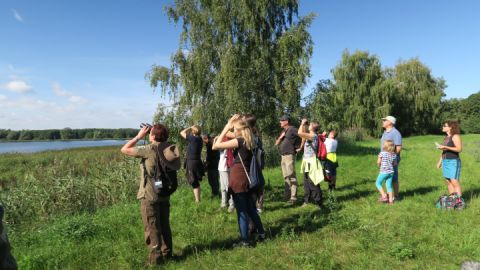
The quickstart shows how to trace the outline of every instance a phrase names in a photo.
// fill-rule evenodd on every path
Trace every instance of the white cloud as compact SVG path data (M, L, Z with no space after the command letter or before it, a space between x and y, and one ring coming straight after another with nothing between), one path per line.
M73 93L66 90L61 87L60 84L56 83L53 83L52 85L52 89L56 95L68 98L68 101L74 104L79 104L77 105L89 103L87 99L77 95L74 95Z
M0 102L6 101L7 99L7 97L3 95L0 95Z
M61 88L61 86L57 83L53 83L52 86L53 91L59 96L66 97L71 96L73 95L69 92Z
M69 99L69 100L71 103L80 104L84 104L88 102L88 100L82 97L78 96L71 96Z
M13 15L16 20L20 22L23 22L24 20L22 16L14 9L11 11L13 11Z
M11 81L10 82L6 84L3 88L4 88L10 91L18 93L24 93L31 92L33 87L26 82L22 80L17 80L19 79Z

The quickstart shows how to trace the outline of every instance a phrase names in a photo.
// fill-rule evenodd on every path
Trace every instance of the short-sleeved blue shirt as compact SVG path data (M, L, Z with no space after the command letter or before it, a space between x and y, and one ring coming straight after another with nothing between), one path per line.
M385 140L392 140L395 146L401 146L402 144L402 136L400 132L394 127L388 132L385 130L383 134L381 139L380 150L383 151L382 147Z

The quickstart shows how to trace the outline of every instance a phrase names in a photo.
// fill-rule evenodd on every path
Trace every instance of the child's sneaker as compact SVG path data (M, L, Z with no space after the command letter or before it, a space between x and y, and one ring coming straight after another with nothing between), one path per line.
M388 201L388 197L379 197L378 201L382 203L387 203Z

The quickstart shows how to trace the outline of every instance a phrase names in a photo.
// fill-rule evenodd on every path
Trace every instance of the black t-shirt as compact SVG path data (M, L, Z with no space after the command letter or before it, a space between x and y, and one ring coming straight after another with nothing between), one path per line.
M245 144L245 140L242 138L237 138L238 143L238 147L234 151L234 155L235 159L234 164L238 164L239 163L241 164L240 158L241 156L242 160L247 172L249 171L251 161L252 161L253 154L252 150L248 150Z
M199 136L187 135L186 139L188 142L187 155L187 159L190 160L201 160L201 154L203 143L202 139Z
M459 153L454 151L448 150L444 150L442 156L445 159L459 159L460 157ZM451 147L455 147L455 145L453 141L453 136L446 136L444 140L444 145L447 146Z
M297 153L295 148L298 138L298 131L296 128L292 127L288 127L286 131L285 137L282 140L280 144L280 151L281 155L289 155Z
M218 170L218 165L220 156L218 150L213 150L212 147L213 146L212 142L208 142L206 145L206 153L207 153L206 157L207 169L212 170Z

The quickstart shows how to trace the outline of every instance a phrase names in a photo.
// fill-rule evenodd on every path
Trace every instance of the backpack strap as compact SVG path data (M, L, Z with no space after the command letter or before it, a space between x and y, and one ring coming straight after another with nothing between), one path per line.
M249 184L251 184L251 180L247 171L246 172L246 168L242 159L240 152L238 150L238 155L240 159L242 166L246 174L247 178L249 182Z

